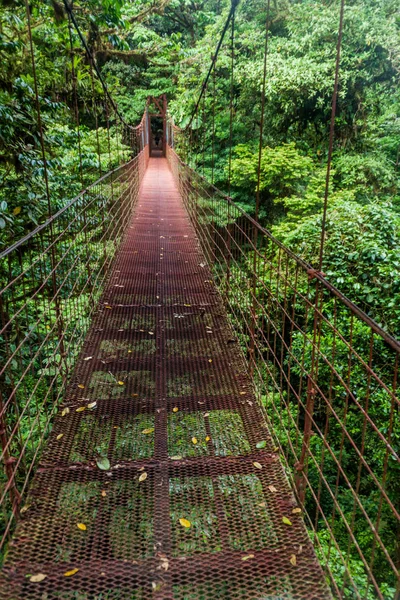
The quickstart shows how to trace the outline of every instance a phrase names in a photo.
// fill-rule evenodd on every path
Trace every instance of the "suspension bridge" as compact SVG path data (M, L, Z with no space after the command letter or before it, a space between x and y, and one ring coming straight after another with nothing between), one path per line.
M134 599L271 599L388 598L385 585L399 598L399 506L393 490L399 400L396 392L400 344L328 281L323 273L323 234L320 265L307 265L192 167L190 153L201 145L199 128L180 131L168 116L165 97L149 99L141 124L133 128L122 119L69 8L69 28L75 27L87 52L92 77L103 85L104 102L94 113L116 129L121 150L120 166L102 175L54 214L49 191L49 219L2 252L1 329L0 441L3 470L0 484L2 569L0 576L0 599ZM198 119L222 41L230 26L234 37L234 2L190 122ZM343 7L340 16L325 208L326 215L338 80ZM152 118L162 123L161 145L153 143ZM359 544L361 534L372 540L367 553ZM386 408L384 415L376 412L374 404L378 396ZM40 102L37 94L38 121L41 129ZM42 140L44 171L47 151Z

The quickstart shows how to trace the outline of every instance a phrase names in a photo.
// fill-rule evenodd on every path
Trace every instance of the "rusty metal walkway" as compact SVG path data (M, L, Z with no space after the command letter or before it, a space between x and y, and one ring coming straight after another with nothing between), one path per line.
M152 158L147 171L131 225L124 240L62 406L6 558L0 592L2 599L175 599L179 600L331 598L280 462L255 399L242 356L165 159Z

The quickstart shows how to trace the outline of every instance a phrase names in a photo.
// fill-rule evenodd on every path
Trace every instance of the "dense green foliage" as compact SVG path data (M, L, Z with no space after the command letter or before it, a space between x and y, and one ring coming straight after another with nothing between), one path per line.
M394 335L400 336L400 230L400 13L397 0L350 0L346 3L339 94L323 268L327 278ZM92 79L90 65L75 31L71 31L73 50L64 6L55 0L31 2L32 26L39 99L47 164L43 160L24 2L3 2L0 12L0 242L6 247L48 217L48 203L43 174L47 166L52 213L63 206L83 188L130 155L119 139L115 114L110 114L111 129L108 135L103 93L97 77ZM269 34L265 105L265 123L262 139L259 219L273 234L313 266L318 262L338 21L338 0L273 0ZM127 123L139 123L147 97L167 93L171 115L178 126L187 126L230 4L227 0L79 0L73 4L76 17L89 46ZM255 210L266 9L265 0L242 0L237 11L234 45L235 63L231 90L231 48L228 34L222 47L214 74L193 126L187 158L191 164L253 215ZM373 408L384 431L388 400L383 393ZM363 551L371 545L371 536L363 534L362 519L355 525ZM396 552L391 522L382 533L392 555ZM367 476L360 487L361 502L373 503ZM364 585L366 576L357 555L350 556L354 571ZM385 600L394 594L383 568L380 582ZM368 332L361 329L355 332L359 349L368 348ZM336 360L344 370L348 359L345 348L338 347ZM368 458L378 469L383 457L368 446ZM321 344L328 354L333 340L323 331ZM356 411L350 415L352 433L360 434ZM340 582L340 563L332 553L333 571ZM361 396L364 384L361 372L353 375ZM382 345L381 377L385 377L385 349ZM399 491L390 475L390 492L394 498ZM328 533L322 528L320 543L328 545ZM230 140L230 98L232 93L232 144ZM338 523L334 535L346 537ZM244 294L238 297L247 307L250 299ZM232 155L230 182L228 180L230 151ZM264 390L267 403L270 390Z

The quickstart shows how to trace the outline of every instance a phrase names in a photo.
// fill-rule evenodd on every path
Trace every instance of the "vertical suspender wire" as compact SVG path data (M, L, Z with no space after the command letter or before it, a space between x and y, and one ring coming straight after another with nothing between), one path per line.
M231 60L230 83L230 93L229 110L230 114L229 133L229 145L228 168L228 197L231 193L232 156L233 136L233 114L234 80L235 50L234 46L235 38L235 11L233 11L231 23ZM226 244L226 272L225 295L225 300L226 306L228 306L229 298L229 292L231 273L231 242L230 211L230 204L228 201L227 210L227 220L226 231L227 235Z
M214 185L214 179L215 157L215 109L216 87L216 71L215 56L213 56L213 71L212 104L212 145L211 150L212 154L211 165L211 184Z
M43 129L40 106L38 89L35 57L32 34L30 6L28 0L25 0L25 7L27 18L27 26L29 39L34 87L36 109L41 151L43 164L43 173L44 177L48 212L49 219L52 215L52 210L48 176L48 172ZM63 380L65 384L67 372L66 358L64 344L64 336L62 318L60 307L60 301L57 290L56 271L56 260L54 242L54 227L52 221L49 227L51 243L51 277L56 316L57 330L61 360L64 363Z
M270 0L267 0L267 8L265 32L263 71L262 87L261 96L259 140L257 172L256 195L255 219L257 222L259 217L260 201L261 166L265 112L266 81L267 69L268 46L269 38L270 14ZM250 375L253 376L255 367L255 345L256 313L257 265L257 255L258 229L254 225L253 242L254 246L252 288L251 317L250 345L249 352L250 355L249 368Z
M83 190L85 187L83 172L80 123L77 87L77 80L74 61L74 50L73 43L72 26L70 13L68 13L68 28L71 59L71 73L73 93L74 110L77 132L79 159L79 168L81 185ZM94 308L93 297L92 275L91 268L90 252L87 235L88 226L87 213L85 205L86 201L86 194L82 194L82 201L77 204L82 207L83 224L86 258L87 284L89 295L89 301L92 309Z
M300 457L298 462L295 466L296 470L296 483L297 493L300 503L304 504L305 498L309 450L314 414L315 397L317 392L317 385L321 332L321 314L323 302L323 292L317 278L315 288L314 314L313 323L311 358L310 373L307 378L307 393L304 420L303 439ZM329 194L329 188L334 135L338 91L339 71L343 28L344 6L344 0L341 0L336 54L334 87L332 97L329 142L323 213L321 231L318 269L321 270L323 260L327 209ZM309 276L313 278L313 272Z

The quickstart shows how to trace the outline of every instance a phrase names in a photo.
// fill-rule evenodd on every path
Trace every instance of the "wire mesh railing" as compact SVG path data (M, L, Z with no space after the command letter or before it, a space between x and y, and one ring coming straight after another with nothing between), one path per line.
M400 597L399 576L400 493L398 448L400 436L397 384L400 344L388 334L326 280L324 276L296 256L234 203L184 163L169 145L167 155L178 186L222 296L253 376L258 400L264 411L270 430L299 500L304 508L304 517L320 560L325 567L334 596L338 598L392 599Z
M52 418L62 401L65 387L77 358L118 247L127 228L148 158L147 119L144 118L140 126L132 130L137 138L138 154L127 163L106 174L82 192L42 225L0 254L0 312L1 316L0 337L1 368L0 373L0 428L1 460L4 467L0 481L0 548L8 540L29 482L51 428Z

